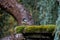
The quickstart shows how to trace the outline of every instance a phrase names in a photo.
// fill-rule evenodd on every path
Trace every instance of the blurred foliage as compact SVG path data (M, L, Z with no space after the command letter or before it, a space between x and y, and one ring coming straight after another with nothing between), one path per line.
M17 33L32 33L36 32L37 33L42 32L46 32L53 33L56 27L56 25L39 25L41 26L37 25L34 25L30 26L16 26L16 29L15 29Z
M37 4L39 5L37 5L39 9L39 20L41 21L39 21L41 25L54 24L55 26L56 22L58 16L57 12L58 14L58 9L57 9L59 4L58 3L56 0L40 0Z
M8 13L0 8L0 37L2 37L10 34L10 31L9 30L17 25L17 21L15 20L13 16Z

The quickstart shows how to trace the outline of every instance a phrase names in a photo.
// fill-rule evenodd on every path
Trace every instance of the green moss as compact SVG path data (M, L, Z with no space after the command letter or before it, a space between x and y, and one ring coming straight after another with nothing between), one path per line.
M16 32L18 33L22 33L22 32L27 33L31 33L38 32L36 33L41 32L53 32L54 31L56 26L54 25L38 25L40 26L36 25L31 25L33 26L17 26L16 28Z
M26 26L16 26L15 29L16 33L22 33L25 27Z
M38 26L34 25L36 26L29 26L25 27L24 32L30 33L31 32L53 32L55 29L55 25L42 25Z
M49 25L48 29L46 30L49 32L53 32L55 30L56 26L54 25Z

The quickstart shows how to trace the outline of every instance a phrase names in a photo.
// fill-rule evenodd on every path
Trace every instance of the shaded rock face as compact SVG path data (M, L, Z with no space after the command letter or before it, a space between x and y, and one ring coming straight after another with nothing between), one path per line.
M27 10L26 9L22 4L17 3L17 1L15 0L0 0L0 7L2 7L7 11L11 13L16 19L18 23L18 25L22 25L22 23L26 18L26 21L27 19L26 24L31 25L33 24L33 21L32 16L31 16L29 11Z

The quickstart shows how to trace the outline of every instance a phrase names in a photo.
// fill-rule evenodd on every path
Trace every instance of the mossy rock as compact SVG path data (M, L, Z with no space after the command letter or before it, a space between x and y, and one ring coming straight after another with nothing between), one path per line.
M25 27L26 26L16 26L15 28L15 32L18 33L22 33Z
M29 26L25 27L24 32L28 32L26 33L34 32L32 33L37 32L53 32L55 29L55 25L39 25L41 26L36 25L34 26Z
M57 25L33 25L29 26L17 26L16 28L16 32L19 33L33 33L46 32L51 32L51 33L55 30L56 26Z

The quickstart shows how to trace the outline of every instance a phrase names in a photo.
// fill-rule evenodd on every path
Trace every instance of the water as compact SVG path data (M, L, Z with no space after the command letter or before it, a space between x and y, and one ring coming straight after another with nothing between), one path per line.
M59 35L60 29L60 5L59 3L58 10L58 17L56 23L57 26L55 36L54 40L60 40L59 36L60 34Z

